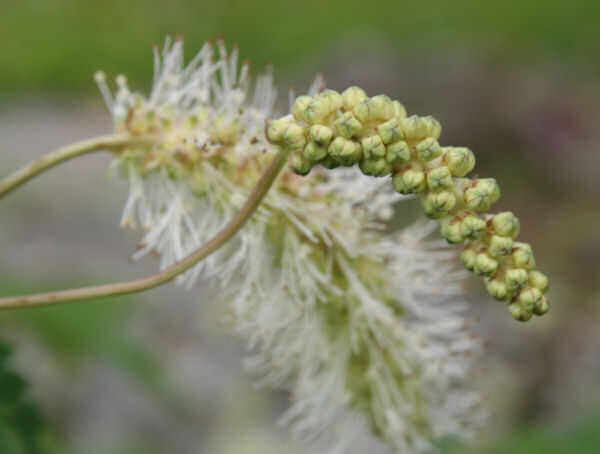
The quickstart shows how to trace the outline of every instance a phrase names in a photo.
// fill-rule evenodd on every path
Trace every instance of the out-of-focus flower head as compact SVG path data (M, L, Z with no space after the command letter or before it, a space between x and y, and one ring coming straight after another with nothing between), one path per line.
M303 177L285 168L259 209L235 239L182 276L179 281L191 287L199 278L218 282L229 303L229 321L234 331L245 339L251 353L245 365L260 376L257 385L288 390L293 401L281 419L297 437L326 453L393 452L421 453L433 450L432 440L442 436L471 437L482 424L484 415L470 377L480 344L469 332L460 285L464 273L454 269L454 253L442 242L427 239L435 224L422 222L399 233L388 233L384 221L391 217L394 204L402 199L389 180L366 177L356 167L327 170L322 167ZM113 164L129 180L130 193L123 214L123 225L141 226L147 231L134 258L153 252L160 254L160 267L168 267L213 237L238 210L277 148L264 138L265 120L274 116L275 91L270 71L258 78L251 92L247 63L238 71L237 49L229 55L222 41L217 42L218 58L209 42L186 66L183 62L183 42L167 40L162 50L155 49L155 80L148 98L130 91L123 77L117 78L118 90L113 100L102 73L97 77L119 132L156 135L155 145L125 149ZM324 89L318 78L307 94L314 97ZM316 143L326 140L327 131L315 131Z

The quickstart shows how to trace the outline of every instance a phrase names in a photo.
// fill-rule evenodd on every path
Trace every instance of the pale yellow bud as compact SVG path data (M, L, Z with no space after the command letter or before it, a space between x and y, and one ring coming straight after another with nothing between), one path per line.
M304 147L306 143L306 131L302 127L295 123L288 123L284 128L282 135L283 140L290 148L295 150L300 149Z
M313 163L307 159L303 157L302 153L297 152L293 154L291 160L291 164L295 172L300 175L307 175L310 171L312 169Z
M453 209L456 204L456 197L453 192L444 190L436 193L430 193L422 199L422 205L424 210L427 215L434 218L438 218Z
M499 235L514 238L517 236L520 230L520 225L519 221L513 213L509 212L502 212L494 215L492 219L492 226L494 231Z
M533 312L533 306L529 307L525 307L517 301L516 301L509 304L508 308L510 313L515 319L523 322L527 321L532 318Z
M489 196L487 192L480 188L475 187L471 187L464 192L464 201L466 206L471 210L479 210L483 211L489 209L491 204Z
M328 146L332 139L333 135L333 131L330 127L322 125L312 125L309 132L309 137L312 142L321 147Z
M340 164L346 166L350 166L359 162L362 156L362 148L360 144L354 141L345 139L341 137L337 137L331 144L328 150L330 155Z
M360 170L366 175L370 175L378 177L389 175L393 170L391 166L384 157L379 158L369 159L364 158L360 161L359 166Z
M529 278L527 270L520 268L512 268L506 270L505 275L505 282L507 286L510 290L516 290L523 287L527 284Z
M477 253L474 249L470 248L465 248L461 253L460 257L462 262L465 267L471 271L473 271L475 267L475 265L477 258Z
M439 144L436 139L432 138L428 138L418 143L416 150L417 156L423 161L429 161L438 157L442 155L442 150Z
M327 156L328 150L326 147L317 145L315 142L309 142L305 147L303 152L303 156L307 159L314 162L319 161Z
M376 129L378 133L381 137L384 144L388 144L399 141L403 138L403 133L400 127L399 121L397 118L393 118L377 126Z
M343 100L341 95L335 91L330 89L326 89L315 97L315 99L325 101L328 107L330 113L334 112L337 110L342 108L343 104Z
M312 124L321 123L325 122L327 116L331 113L329 104L327 100L323 99L316 99L309 103L306 107L303 113L303 116L306 121Z
M528 270L532 270L535 268L536 264L532 249L530 245L526 243L520 242L515 242L513 248L512 256L515 266Z
M473 169L475 165L475 157L470 149L462 147L454 147L446 151L444 155L444 160L453 175L460 177L463 177Z
M470 238L475 239L479 237L484 230L486 226L486 224L484 220L475 215L469 215L463 219L460 226L461 230L461 234L466 238Z
M453 244L457 243L461 243L465 239L461 233L460 228L461 218L457 217L448 217L441 220L441 227L440 231L442 235L447 241L449 243Z
M401 119L406 118L406 110L403 105L399 102L397 101L393 101L394 117L398 118L396 119Z
M420 193L424 191L426 187L426 181L424 172L414 169L410 168L403 171L403 178L406 188L412 193Z
M496 299L502 301L509 301L512 297L512 292L510 292L505 283L500 280L496 278L485 278L485 282L486 288L489 294Z
M304 113L309 104L313 103L313 98L309 96L299 96L294 102L292 108L292 113L295 119L299 121L306 121L305 116L304 118Z
M489 248L488 248L490 255L494 257L498 257L510 254L512 250L513 244L512 238L508 237L504 237L497 235L493 235L490 240Z
M549 281L546 275L541 272L534 270L529 273L529 285L540 290L544 293L548 291L549 285Z
M266 125L266 134L267 138L271 143L275 144L279 144L283 142L283 138L282 137L285 127L293 121L293 115L288 115L279 119L273 119L267 120Z
M444 166L442 166L437 168L433 169L427 173L427 184L430 190L437 191L445 188L449 188L453 186L453 182L451 174L449 168Z
M339 135L346 139L349 139L356 134L361 131L362 127L363 127L359 120L354 116L352 112L347 112L340 116L334 123Z
M486 276L490 276L496 272L498 268L498 262L485 252L482 252L477 255L475 263L473 270L476 274Z
M384 145L380 136L378 134L368 137L362 139L362 147L365 158L370 159L383 157L386 153L386 149Z
M365 92L359 87L354 86L348 88L341 94L342 98L343 106L344 111L348 112L353 110L356 105L366 100L367 96Z
M411 154L410 149L407 143L403 141L399 141L388 145L386 148L386 160L391 164L399 164L407 162L410 160Z

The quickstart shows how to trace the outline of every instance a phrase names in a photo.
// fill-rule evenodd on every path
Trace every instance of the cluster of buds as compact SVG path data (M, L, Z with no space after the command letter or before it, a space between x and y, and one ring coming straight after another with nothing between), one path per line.
M441 131L441 124L433 117L408 116L402 104L384 95L369 97L359 87L350 87L340 94L332 90L325 90L313 97L301 96L294 101L291 115L266 122L266 136L271 143L290 149L293 153L291 162L296 174L305 175L317 164L329 168L358 165L363 174L375 176L392 176L392 184L398 193L419 195L426 215L441 221L441 233L449 243L465 243L461 258L466 268L484 278L488 292L497 300L510 301L509 311L517 320L528 321L533 314L541 315L548 311L548 301L544 295L548 288L548 278L535 269L535 260L529 244L513 241L519 232L519 220L511 213L483 214L501 195L495 178L464 178L475 167L475 157L470 149L462 147L442 147L438 142Z

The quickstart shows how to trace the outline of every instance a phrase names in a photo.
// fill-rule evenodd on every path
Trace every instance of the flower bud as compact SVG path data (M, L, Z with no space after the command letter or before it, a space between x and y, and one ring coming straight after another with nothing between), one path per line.
M426 186L425 173L420 171L410 168L403 171L403 178L406 188L412 193L420 193L424 191Z
M297 152L292 155L291 162L293 169L297 174L302 175L307 175L310 171L312 169L313 163L307 159L303 157L302 153Z
M337 137L331 144L328 150L330 155L340 164L346 166L351 166L359 162L362 156L362 148L360 144L354 141L345 139L341 137Z
M360 132L363 126L355 116L351 112L347 112L340 116L334 123L339 135L346 139L348 139L355 135L356 133Z
M300 149L304 147L306 143L305 130L300 126L294 123L290 123L285 126L282 134L282 138L285 143L292 149Z
M406 110L402 104L398 101L393 101L394 117L401 119L406 117Z
M445 162L452 174L459 177L463 177L473 169L475 165L475 157L470 149L462 147L455 147L445 151L444 158Z
M437 218L451 210L456 204L456 196L450 191L445 190L437 193L430 193L422 199L422 205L425 212L429 217Z
M533 313L533 307L525 307L517 301L516 301L509 304L508 308L510 313L515 319L523 322L528 321L532 317Z
M362 147L365 158L369 159L380 158L385 156L385 146L381 140L381 138L377 133L373 136L362 138Z
M498 300L503 301L509 301L512 297L512 292L510 292L505 283L500 280L496 278L485 278L486 289L491 296Z
M436 139L432 138L428 138L418 143L416 150L417 155L421 160L426 162L436 158L442 155L442 150L439 144Z
M348 112L353 110L356 105L362 102L367 99L367 95L361 88L354 86L348 88L341 94L342 98L343 106L344 111Z
M473 271L474 269L477 257L477 252L471 248L465 248L461 253L460 257L463 264L468 270Z
M293 121L293 115L288 115L284 117L279 119L271 119L266 121L266 135L269 142L273 144L280 144L283 140L282 136L285 128L289 123Z
M401 140L403 137L403 132L400 127L398 118L393 118L377 126L376 129L378 133L381 137L384 144L389 144Z
M489 195L490 203L495 203L500 197L500 189L497 182L494 178L485 178L476 180L474 186L479 188L485 190L488 195Z
M498 257L510 254L512 250L513 244L512 238L508 237L504 237L497 235L493 235L490 240L489 248L488 249L490 254L494 257Z
M425 136L433 138L437 140L440 137L442 128L438 120L431 116L424 116L426 117L421 117L420 121L424 130Z
M452 177L448 168L449 167L441 166L428 172L427 177L427 182L428 186L431 191L437 191L445 188L449 188L453 186L453 182Z
M392 172L392 168L390 164L383 158L368 159L363 157L363 158L359 163L359 167L362 172L366 175L370 175L378 177L388 175Z
M517 300L523 305L526 306L534 306L540 299L544 298L543 293L539 289L530 287L526 287L520 290Z
M534 305L533 310L535 314L539 316L543 315L548 312L549 308L549 304L548 300L545 296L541 296L543 297L537 301Z
M340 164L333 159L333 157L328 154L328 155L318 162L319 164L328 169L333 169L339 167Z
M390 120L394 115L394 106L392 100L388 97L384 95L378 95L371 98L368 98L355 106L353 110L354 115L363 123L365 123L377 120Z
M323 123L331 112L329 104L326 99L317 98L307 105L303 113L303 116L306 121L312 124Z
M480 252L482 253L477 254L473 270L476 274L484 276L490 276L494 274L498 268L498 262L485 252Z
M392 180L392 184L395 190L400 193L403 194L409 194L410 192L406 187L404 183L402 172L397 172L393 175Z
M489 196L487 192L480 188L476 187L471 187L464 192L464 202L468 209L473 210L479 210L484 211L489 209L491 204Z
M341 95L335 91L330 89L326 89L315 97L315 99L324 101L327 105L328 111L330 113L334 112L342 108L343 104L343 100Z
M407 143L403 141L399 141L387 145L386 150L386 159L388 163L393 164L399 164L404 163L409 161L411 156L410 149Z
M454 217L450 218L448 217L441 220L441 227L440 231L442 236L446 239L448 243L454 244L464 242L464 238L461 234L460 229L460 225L461 219L458 217Z
M309 142L305 147L303 152L303 156L307 159L314 162L319 161L327 156L328 152L327 148L318 145L314 142Z
M299 96L294 102L292 109L292 113L295 119L299 121L306 121L305 116L304 118L304 113L309 104L313 103L313 98L309 96Z
M333 130L327 126L321 125L313 125L310 129L309 134L310 140L320 147L328 146L333 136Z
M426 122L420 117L415 115L405 118L400 121L400 125L404 133L405 140L416 140L423 139L428 137L428 126Z
M470 238L475 239L479 237L484 230L486 226L485 221L476 215L469 215L462 220L460 225L461 233L465 238Z
M494 215L492 219L492 226L494 231L499 235L507 237L515 238L518 234L520 230L520 222L513 213L509 212L502 212Z
M530 245L526 243L520 242L515 242L513 248L512 256L515 266L528 270L533 270L536 264L532 249Z
M549 285L549 281L547 277L541 272L534 270L529 273L529 285L540 290L544 293L548 292Z
M529 278L528 273L525 269L521 268L511 268L506 270L505 275L505 282L507 286L510 290L516 290L523 287L527 284Z

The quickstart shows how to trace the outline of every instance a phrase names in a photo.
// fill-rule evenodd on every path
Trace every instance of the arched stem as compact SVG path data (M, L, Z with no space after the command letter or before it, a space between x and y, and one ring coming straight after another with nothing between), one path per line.
M263 174L240 210L224 228L214 237L197 250L193 252L183 259L166 269L150 276L135 280L116 283L18 296L0 298L0 309L19 308L54 304L65 302L91 299L135 293L150 289L170 281L195 265L200 261L218 249L233 237L244 225L250 218L270 188L286 161L289 154L288 150L280 149Z
M0 198L11 192L23 184L47 170L61 163L76 157L92 152L102 150L117 150L123 147L138 144L150 144L154 139L149 136L134 136L127 134L115 134L113 135L102 136L77 142L49 153L33 161L14 172L0 181Z

